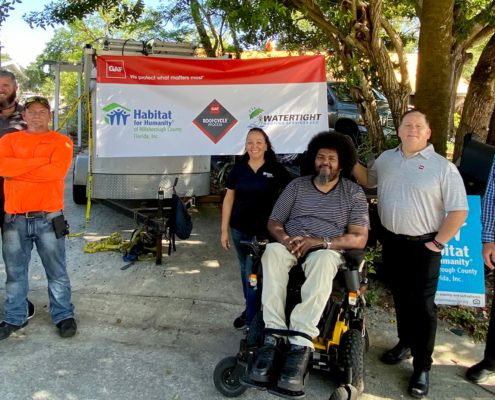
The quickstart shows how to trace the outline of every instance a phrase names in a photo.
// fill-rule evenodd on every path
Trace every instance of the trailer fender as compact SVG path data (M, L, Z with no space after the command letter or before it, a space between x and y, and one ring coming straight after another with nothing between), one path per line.
M87 200L87 185L89 170L89 159L88 155L82 154L76 156L74 165L73 174L73 201L77 204L81 205L86 204Z
M89 163L89 159L88 155L84 154L80 154L76 156L74 165L73 178L73 185L82 185L87 186L88 171Z

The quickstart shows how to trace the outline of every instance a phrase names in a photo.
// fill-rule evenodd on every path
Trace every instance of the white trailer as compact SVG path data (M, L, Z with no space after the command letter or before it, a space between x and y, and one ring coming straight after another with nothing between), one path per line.
M166 198L171 197L174 181L178 178L177 192L181 196L201 196L210 194L210 156L104 157L98 156L96 146L91 147L77 155L73 172L73 201L78 204L86 204L88 195L94 199L130 200L155 199L159 189L163 190ZM100 55L137 56L150 55L154 57L173 58L194 57L194 49L192 45L187 43L175 43L156 41L149 43L131 40L106 39L103 43L103 49L99 50L89 47L85 49L83 65L84 83L84 93L91 98L91 107L93 116L98 106L96 94L96 76L95 59ZM90 122L93 135L92 143L96 143L96 139L100 132L94 117Z

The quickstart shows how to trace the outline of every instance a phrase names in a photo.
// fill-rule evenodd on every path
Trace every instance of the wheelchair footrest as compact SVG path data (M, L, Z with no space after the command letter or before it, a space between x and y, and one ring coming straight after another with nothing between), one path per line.
M255 388L261 390L267 390L270 385L270 383L266 383L258 382L248 379L250 378L245 373L239 380L240 384L243 386Z
M291 391L280 388L278 387L279 386L269 387L268 392L274 395L288 399L302 399L306 397L306 396L305 392L301 391Z
M239 381L242 386L253 388L260 390L266 390L270 393L277 396L289 399L302 399L306 397L305 393L302 391L291 391L282 389L278 387L272 382L268 383L264 383L253 381L248 378L247 374L246 374L240 378Z

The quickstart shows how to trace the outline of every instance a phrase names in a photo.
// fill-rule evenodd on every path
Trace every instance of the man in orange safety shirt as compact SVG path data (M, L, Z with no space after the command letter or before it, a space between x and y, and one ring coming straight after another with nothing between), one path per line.
M74 317L74 307L71 301L71 288L66 266L65 236L68 232L63 212L64 186L64 179L71 164L73 151L71 139L48 128L51 118L50 104L46 98L35 96L26 100L23 116L28 126L26 130L8 134L0 139L0 176L4 176L5 208L5 216L2 249L6 270L6 295L4 305L3 320L0 324L0 340L9 337L11 333L27 325L26 299L29 287L28 280L28 271L32 248L34 243L47 275L50 305L49 310L52 321L56 326L61 337L70 337L75 335L77 327Z

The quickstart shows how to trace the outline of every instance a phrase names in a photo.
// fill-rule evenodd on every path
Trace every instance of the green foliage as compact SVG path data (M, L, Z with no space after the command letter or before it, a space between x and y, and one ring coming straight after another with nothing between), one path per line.
M16 7L14 7L16 3L20 3L23 1L19 0L1 0L0 3L0 26L2 25L9 16L9 13Z
M439 309L439 317L450 322L451 323L468 331L476 340L481 342L485 341L489 323L487 315L482 310L474 309L470 307L460 306L441 306Z
M54 26L58 24L65 24L84 19L87 15L104 10L112 15L111 25L116 28L120 28L131 22L136 22L142 15L144 11L144 4L143 0L137 0L133 2L120 0L87 0L69 1L57 0L50 3L44 7L43 11L37 12L31 12L23 17L28 22L31 27L35 26L45 28L48 26Z
M376 261L380 261L382 256L382 248L381 244L377 244L377 245L372 247L370 246L366 247L365 258L364 258L366 262L368 270L368 273L372 274L376 274L376 264L375 266Z
M357 148L358 158L363 164L367 164L370 159L378 158L379 154L373 146L370 139L368 135L367 135L362 138L361 142ZM395 148L400 144L400 140L397 135L392 135L387 137L386 135L384 145L384 150Z
M372 307L370 306L376 305L379 301L379 296L377 292L372 290L367 290L364 295L367 306Z

